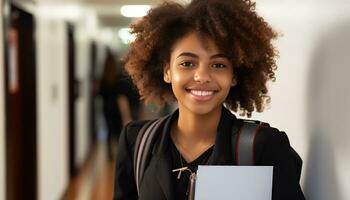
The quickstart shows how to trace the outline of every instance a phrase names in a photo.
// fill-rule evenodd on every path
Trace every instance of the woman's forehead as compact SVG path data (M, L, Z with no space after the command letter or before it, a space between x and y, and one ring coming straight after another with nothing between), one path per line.
M220 53L219 47L215 44L214 40L207 36L200 35L199 33L195 32L190 32L177 40L174 44L172 49L172 53L191 52L195 53L196 52L200 53L201 52L205 53L216 54Z

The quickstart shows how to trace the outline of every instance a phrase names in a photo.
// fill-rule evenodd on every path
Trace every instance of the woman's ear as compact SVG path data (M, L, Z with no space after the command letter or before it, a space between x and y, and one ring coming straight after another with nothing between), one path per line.
M234 78L233 78L231 83L231 87L235 86L237 83L236 79Z
M163 78L165 82L170 84L171 82L170 68L169 64L166 64L166 66L164 68Z

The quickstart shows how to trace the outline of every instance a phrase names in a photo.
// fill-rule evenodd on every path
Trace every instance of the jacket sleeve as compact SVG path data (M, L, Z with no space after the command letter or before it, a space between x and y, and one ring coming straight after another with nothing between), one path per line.
M133 165L133 149L128 141L128 136L133 135L132 130L130 122L123 130L120 136L116 161L115 177L114 196L113 200L137 200L138 196L135 182L134 178Z
M299 178L298 171L291 149L288 137L287 137L286 133L278 131L277 129L271 128L264 128L261 133L257 134L259 135L263 145L260 149L261 152L259 165L273 166L273 177L272 200L305 200L304 196L299 183ZM264 135L264 139L261 139L261 135Z

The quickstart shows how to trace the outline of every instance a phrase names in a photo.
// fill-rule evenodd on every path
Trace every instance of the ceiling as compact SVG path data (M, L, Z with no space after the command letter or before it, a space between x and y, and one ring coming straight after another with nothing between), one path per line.
M100 26L106 27L125 26L126 26L132 22L133 18L128 18L124 17L120 14L120 10L121 6L126 5L149 5L153 6L158 4L164 1L165 0L78 0L80 4L85 6L91 8L96 11ZM183 2L187 2L190 0L176 0L178 1Z
M121 6L126 5L149 5L153 6L159 4L165 0L33 0L39 4L52 4L56 5L57 3L61 7L72 5L78 5L84 9L87 8L87 9L95 11L100 26L105 27L124 27L131 23L131 22L136 19L123 17L120 13ZM191 0L174 0L181 2L187 2ZM18 0L23 1L25 0Z

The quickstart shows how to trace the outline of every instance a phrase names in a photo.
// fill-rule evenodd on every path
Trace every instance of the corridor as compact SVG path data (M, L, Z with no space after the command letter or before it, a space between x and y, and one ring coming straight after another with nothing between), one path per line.
M163 0L1 0L0 5L0 200L112 200L114 189L115 160L117 148L116 140L124 125L131 121L154 119L165 115L177 108L177 101L170 102L161 108L154 103L145 103L131 77L125 70L125 60L130 45L135 39L135 34L130 33L130 25L138 21ZM256 10L278 34L273 44L278 53L275 82L265 85L271 100L263 112L252 112L252 119L269 122L271 126L277 127L288 135L288 142L298 153L303 161L300 184L307 200L350 200L350 158L349 131L346 126L350 120L350 55L350 2L345 0L256 1L246 1L255 4ZM237 65L232 72L245 75L245 71L239 71L243 65ZM172 0L185 5L192 0ZM238 117L243 113L231 111ZM256 67L254 62L251 67Z

